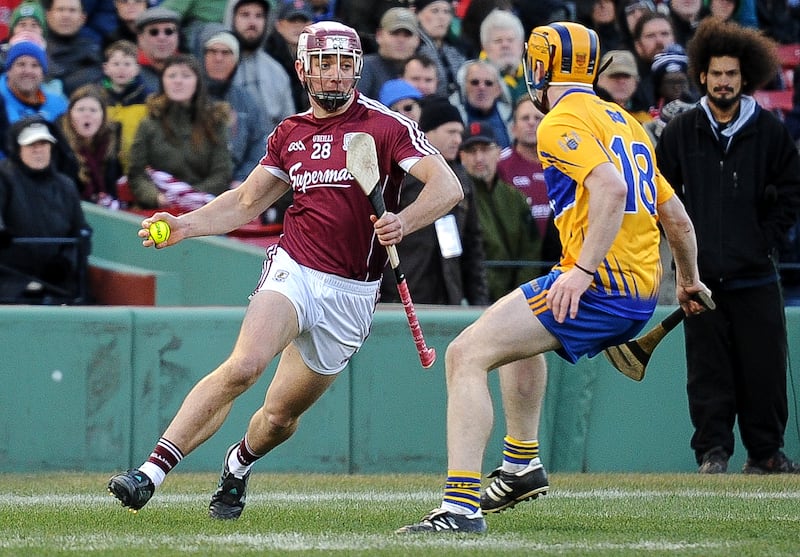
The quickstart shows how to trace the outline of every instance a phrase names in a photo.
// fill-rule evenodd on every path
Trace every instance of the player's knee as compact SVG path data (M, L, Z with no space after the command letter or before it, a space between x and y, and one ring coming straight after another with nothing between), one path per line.
M460 334L448 345L445 356L447 367L452 367L452 365L466 358L470 357L470 344L466 339L464 334Z
M232 356L223 366L227 371L226 376L231 384L245 390L252 386L260 377L266 367L267 363L258 358L246 357L236 357Z
M271 410L265 407L259 411L264 424L272 437L285 438L291 435L296 429L299 417L274 409Z

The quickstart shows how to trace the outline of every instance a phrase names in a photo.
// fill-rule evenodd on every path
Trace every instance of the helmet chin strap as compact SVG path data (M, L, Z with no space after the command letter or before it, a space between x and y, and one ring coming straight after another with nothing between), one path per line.
M313 93L306 83L305 88L308 93L315 101L319 106L328 112L335 112L347 103L352 96L352 89L349 93L330 92Z
M540 101L535 94L531 99L535 107L543 114L547 114L550 110L550 105L548 95L549 83L543 86L540 90L542 93L542 97Z

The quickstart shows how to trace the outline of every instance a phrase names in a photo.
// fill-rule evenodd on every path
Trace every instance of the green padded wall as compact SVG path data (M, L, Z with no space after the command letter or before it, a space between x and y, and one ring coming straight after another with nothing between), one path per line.
M228 356L245 309L241 308L103 308L0 306L0 336L0 471L75 470L112 471L141 463L193 384ZM258 464L261 470L341 473L442 472L445 466L445 391L443 361L447 342L479 315L479 310L464 308L417 308L429 344L437 348L440 360L429 370L421 369L402 309L394 306L378 309L371 337L333 386L305 416L297 435ZM688 446L691 429L687 412L681 331L677 330L656 350L643 383L636 383L618 374L601 356L572 366L548 354L549 376L540 436L543 458L551 471L653 471L692 472L696 466ZM182 470L216 471L226 447L240 438L253 411L261 405L266 387L275 367L274 362L255 386L236 401L224 427L182 463ZM797 388L800 378L800 308L787 308L793 374L790 380L790 421L786 436L786 453L800 457ZM489 379L495 398L495 427L484 462L486 471L499 461L503 429L495 375ZM736 468L745 458L740 445L732 463ZM659 309L652 322L662 318L672 308Z

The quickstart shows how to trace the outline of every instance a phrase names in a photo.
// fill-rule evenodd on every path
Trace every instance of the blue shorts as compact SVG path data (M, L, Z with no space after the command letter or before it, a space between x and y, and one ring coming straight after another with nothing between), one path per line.
M618 300L593 293L585 293L580 302L577 316L574 320L568 316L563 323L558 323L544 301L550 286L562 272L555 269L547 275L540 277L520 286L534 314L551 334L558 339L562 347L555 352L566 360L574 364L582 355L595 356L607 347L623 343L631 339L642 330L648 320L628 317L618 315ZM591 298L591 303L586 302L585 298Z

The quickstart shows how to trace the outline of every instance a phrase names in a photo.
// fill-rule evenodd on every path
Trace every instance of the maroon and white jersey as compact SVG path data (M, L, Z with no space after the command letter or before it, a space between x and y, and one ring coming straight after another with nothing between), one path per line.
M545 236L547 225L551 210L542 166L539 161L527 161L512 148L506 148L501 154L501 158L497 166L497 172L500 179L505 182L514 186L524 194L531 208L531 214L539 229L541 237Z
M424 156L438 153L412 121L355 91L355 100L343 115L319 120L310 111L284 119L268 138L266 153L260 163L267 171L290 184L293 190L293 203L285 214L280 244L299 264L324 272L352 279L370 281L379 279L387 261L386 249L379 244L369 217L374 212L369 201L356 181L346 168L346 151L349 138L354 132L367 132L375 138L381 184L387 211L397 212L402 179L407 171Z

